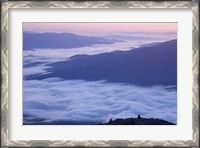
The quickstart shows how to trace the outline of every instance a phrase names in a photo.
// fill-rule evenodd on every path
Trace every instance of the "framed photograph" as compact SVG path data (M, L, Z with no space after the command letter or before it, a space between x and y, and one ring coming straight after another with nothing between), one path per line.
M166 2L140 1L86 1L82 2L70 1L61 2L51 1L3 1L1 5L1 68L1 76L2 80L1 87L1 141L2 147L72 147L76 146L99 147L199 147L199 53L199 3L195 1L172 1Z

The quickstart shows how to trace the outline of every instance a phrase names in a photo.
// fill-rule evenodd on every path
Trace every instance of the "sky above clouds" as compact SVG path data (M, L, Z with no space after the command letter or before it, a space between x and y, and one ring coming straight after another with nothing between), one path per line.
M41 23L35 22L31 23L23 23L23 31L36 32L71 32L79 34L88 34L93 33L102 34L110 34L125 33L125 34L134 32L135 33L139 32L148 33L156 33L177 32L177 23L69 23L71 22L65 23L60 23L62 22L56 23Z

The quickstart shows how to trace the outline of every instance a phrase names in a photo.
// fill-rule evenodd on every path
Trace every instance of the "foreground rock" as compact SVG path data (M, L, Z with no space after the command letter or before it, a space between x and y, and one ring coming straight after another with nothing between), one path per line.
M103 123L99 125L175 125L175 124L161 119L147 118L143 118L139 117L137 118L131 118L121 119L119 118L115 120L109 119L111 120L107 123Z

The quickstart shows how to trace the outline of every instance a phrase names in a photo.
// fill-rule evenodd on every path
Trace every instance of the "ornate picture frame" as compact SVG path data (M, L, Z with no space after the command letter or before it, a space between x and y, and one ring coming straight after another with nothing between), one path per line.
M199 147L199 81L198 83L199 77L199 1L162 1L158 2L148 1L86 1L82 2L68 1L40 1L42 2L34 1L2 1L1 4L1 78L2 82L1 85L1 146L4 147L73 147L77 146L94 147L96 146L101 147ZM192 139L186 140L121 140L58 140L9 140L9 134L12 129L9 129L9 92L9 59L9 9L18 9L21 8L42 8L40 9L46 8L50 9L57 8L86 8L95 9L100 8L104 9L119 8L127 9L142 8L160 8L158 9L168 8L172 9L177 8L187 8L192 9L192 74L193 75L192 94Z

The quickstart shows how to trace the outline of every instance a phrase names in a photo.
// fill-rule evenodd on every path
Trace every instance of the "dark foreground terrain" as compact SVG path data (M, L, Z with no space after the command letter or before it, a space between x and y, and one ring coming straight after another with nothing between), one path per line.
M137 118L133 118L121 119L119 118L115 120L109 119L111 120L107 123L99 124L102 125L176 125L173 123L171 123L167 121L161 119L147 118L143 118L139 117Z
M24 120L23 125L175 125L175 124L161 119L149 118L145 118L138 116L138 118L130 118L122 119L118 118L115 120L109 119L111 120L107 123L101 123L99 124L95 123L95 120L93 123L89 122L85 122L69 121L61 121L63 120L57 121L47 122L46 119L38 118L36 118L32 116L24 115Z

